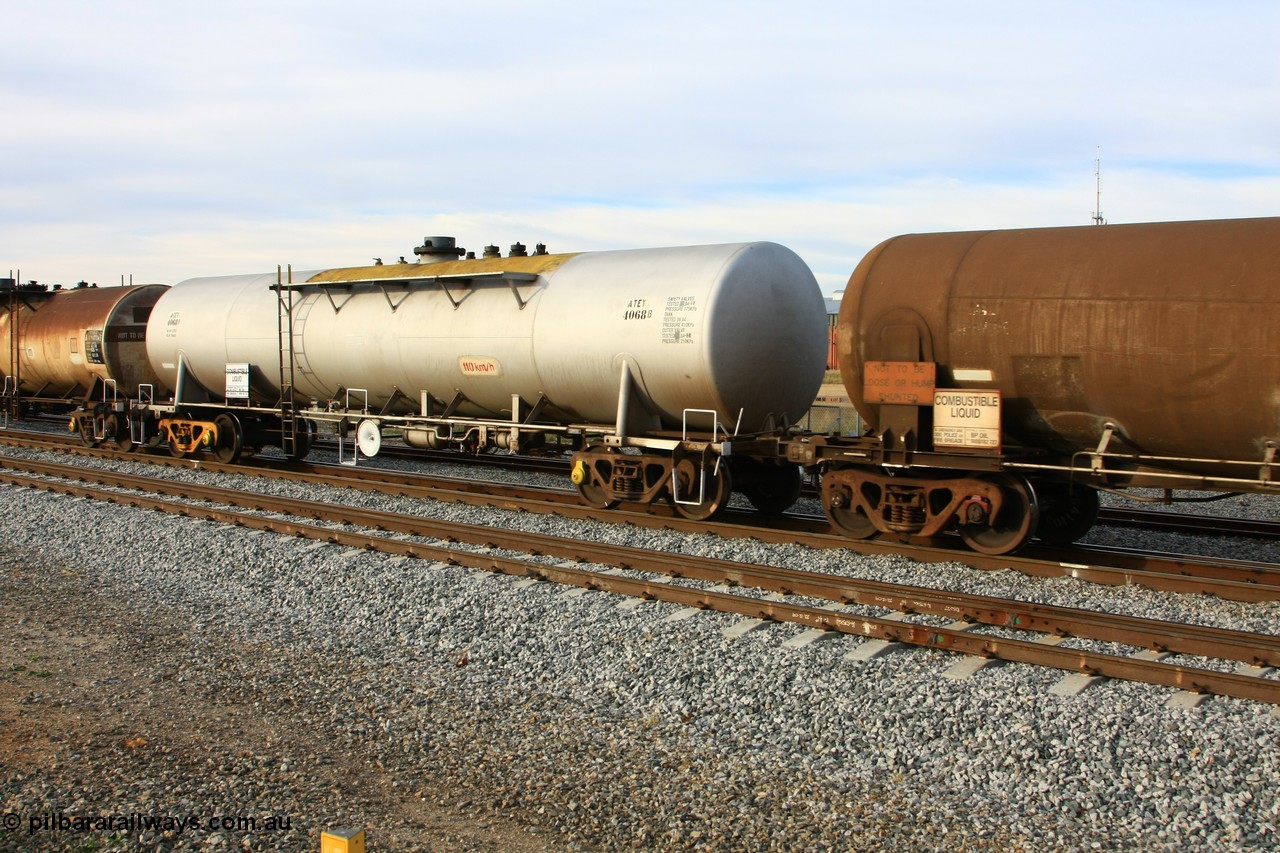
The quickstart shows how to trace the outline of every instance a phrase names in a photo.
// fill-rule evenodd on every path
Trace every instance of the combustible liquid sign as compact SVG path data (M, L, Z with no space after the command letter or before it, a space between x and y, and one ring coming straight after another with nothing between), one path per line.
M230 399L248 399L250 395L250 365L246 363L226 363L225 368L226 385L225 398Z
M954 447L979 448L1000 450L1000 420L1001 398L999 391L935 390L933 397L933 442L935 447L947 446Z

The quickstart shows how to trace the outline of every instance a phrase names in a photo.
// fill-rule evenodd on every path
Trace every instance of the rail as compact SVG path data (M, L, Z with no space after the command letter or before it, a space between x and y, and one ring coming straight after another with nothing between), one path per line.
M431 519L100 471L91 475L103 488L3 471L3 479L16 484L394 554L726 612L763 620L793 622L815 629L974 655L984 658L1030 663L1090 675L1139 681L1187 690L1280 704L1280 682L1263 671L1252 673L1170 663L1161 656L1170 653L1205 656L1250 665L1280 665L1280 636L1175 623L813 573L583 542L579 540ZM425 537L624 567L623 575L414 542L404 537ZM829 600L837 607L792 603L713 589L698 589L637 576L637 571ZM1044 642L1064 636L1134 646L1138 652L1125 655ZM31 475L85 479L81 468L31 462ZM270 516L263 512L310 516L343 524L342 529ZM116 491L121 488L183 496L181 502ZM987 626L1029 633L1027 637L995 636L981 632ZM843 612L846 606L884 608L900 615ZM948 619L941 625L906 622L903 614ZM390 536L346 530L352 524L388 531ZM254 511L231 510L190 501L209 501Z
M823 517L783 516L762 527L755 512L731 510L716 520L694 521L680 517L672 508L660 504L646 507L624 505L607 516L616 523L734 537L748 537L775 544L801 544L820 549L838 548L864 555L902 555L920 563L961 563L983 570L1012 570L1038 577L1067 577L1104 585L1137 585L1174 593L1215 595L1231 601L1280 601L1280 567L1273 564L1180 555L1159 555L1082 547L1063 549L1031 548L1022 554L990 557L967 550L960 544L917 545L880 539L854 540L833 533ZM70 453L128 458L164 466L193 467L265 477L283 476L308 482L468 504L505 506L526 511L600 520L600 512L581 503L576 491L490 483L366 467L358 470L330 464L284 462L257 458L252 465L223 466L209 458L178 461L166 455L139 456L106 449L90 449L59 439L57 448ZM0 442L22 444L31 441L30 436L3 435Z

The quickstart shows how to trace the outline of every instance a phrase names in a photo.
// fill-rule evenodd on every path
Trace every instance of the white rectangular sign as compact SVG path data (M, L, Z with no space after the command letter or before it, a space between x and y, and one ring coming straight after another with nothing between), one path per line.
M225 364L226 389L225 394L226 399L248 399L250 395L250 365L246 363Z
M1000 421L1001 397L998 391L953 390L935 390L933 412L933 442L935 447L958 447L1000 449Z

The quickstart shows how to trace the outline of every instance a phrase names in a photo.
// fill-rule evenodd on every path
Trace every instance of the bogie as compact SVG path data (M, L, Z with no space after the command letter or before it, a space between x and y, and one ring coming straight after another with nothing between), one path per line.
M825 512L834 527L851 538L863 539L882 534L926 540L953 529L972 549L989 554L1011 553L1022 547L1035 533L1040 513L1034 490L1023 478L1000 474L893 474L857 467L829 469L822 479L822 497Z

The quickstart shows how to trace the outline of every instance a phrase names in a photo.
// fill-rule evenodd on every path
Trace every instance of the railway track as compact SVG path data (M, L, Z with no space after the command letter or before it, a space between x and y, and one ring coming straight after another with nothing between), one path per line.
M370 467L356 468L329 464L297 463L259 459L252 465L222 465L210 459L175 459L162 455L141 455L99 448L85 449L78 443L56 437L49 446L85 454L151 462L163 466L237 473L257 477L275 477L450 502L678 530L690 533L708 533L729 537L748 537L772 544L801 544L820 549L843 548L864 555L902 554L922 563L961 563L984 570L1012 569L1038 577L1069 577L1110 586L1136 584L1168 592L1215 595L1229 600L1264 601L1280 599L1280 568L1272 564L1222 558L1159 554L1096 546L1065 549L1030 548L1020 555L993 557L977 554L957 544L920 545L880 540L852 540L831 533L824 517L789 515L761 524L759 515L751 511L728 511L719 520L691 521L663 506L623 507L605 514L581 504L576 493L571 490L480 482ZM15 440L12 436L0 435L0 440Z
M1105 508L1100 510L1099 523L1109 526L1135 528L1187 534L1253 538L1280 541L1280 522L1254 519L1247 519L1216 516L1200 516L1139 509Z
M1280 521L1271 521L1214 516L1202 516L1132 508L1103 507L1099 511L1097 523L1104 526L1131 528L1187 534L1237 536L1280 541ZM569 476L570 462L562 458L506 455L502 454L460 454L455 451L430 451L390 445L383 448L380 455L390 458L410 460L423 464L434 462ZM337 453L337 441L317 440L315 447ZM806 483L802 495L816 498L817 490L812 483Z
M1133 508L1103 507L1099 512L1097 524L1108 526L1185 534L1251 538L1280 541L1280 521L1194 515ZM500 454L475 454L412 448L389 444L380 449L380 457L404 460L425 466L435 463L469 466L484 469L510 470L568 477L571 463L561 457ZM339 444L336 438L318 437L315 442L315 450L339 453ZM53 439L60 446L78 446L79 442L64 435ZM817 492L811 483L807 483L803 495L815 497ZM33 437L49 438L48 433L25 433ZM62 418L44 420L62 422Z
M60 464L4 459L0 476L8 483L387 553L736 614L755 620L799 623L811 629L967 654L989 660L1025 662L1092 676L1142 681L1199 693L1216 694L1280 704L1280 682L1254 667L1280 666L1280 636L1197 626L767 566L680 555L394 513L107 471L92 471ZM1130 655L1060 645L1063 638L1121 644L1135 649ZM1169 661L1169 655L1204 657L1218 663L1203 666ZM847 607L882 609L888 613L848 612ZM1236 671L1221 670L1223 660L1238 666ZM787 597L777 600L762 597L766 592ZM603 565L609 569L585 568L575 564ZM496 555L494 549L527 556ZM690 580L716 588L689 586Z

